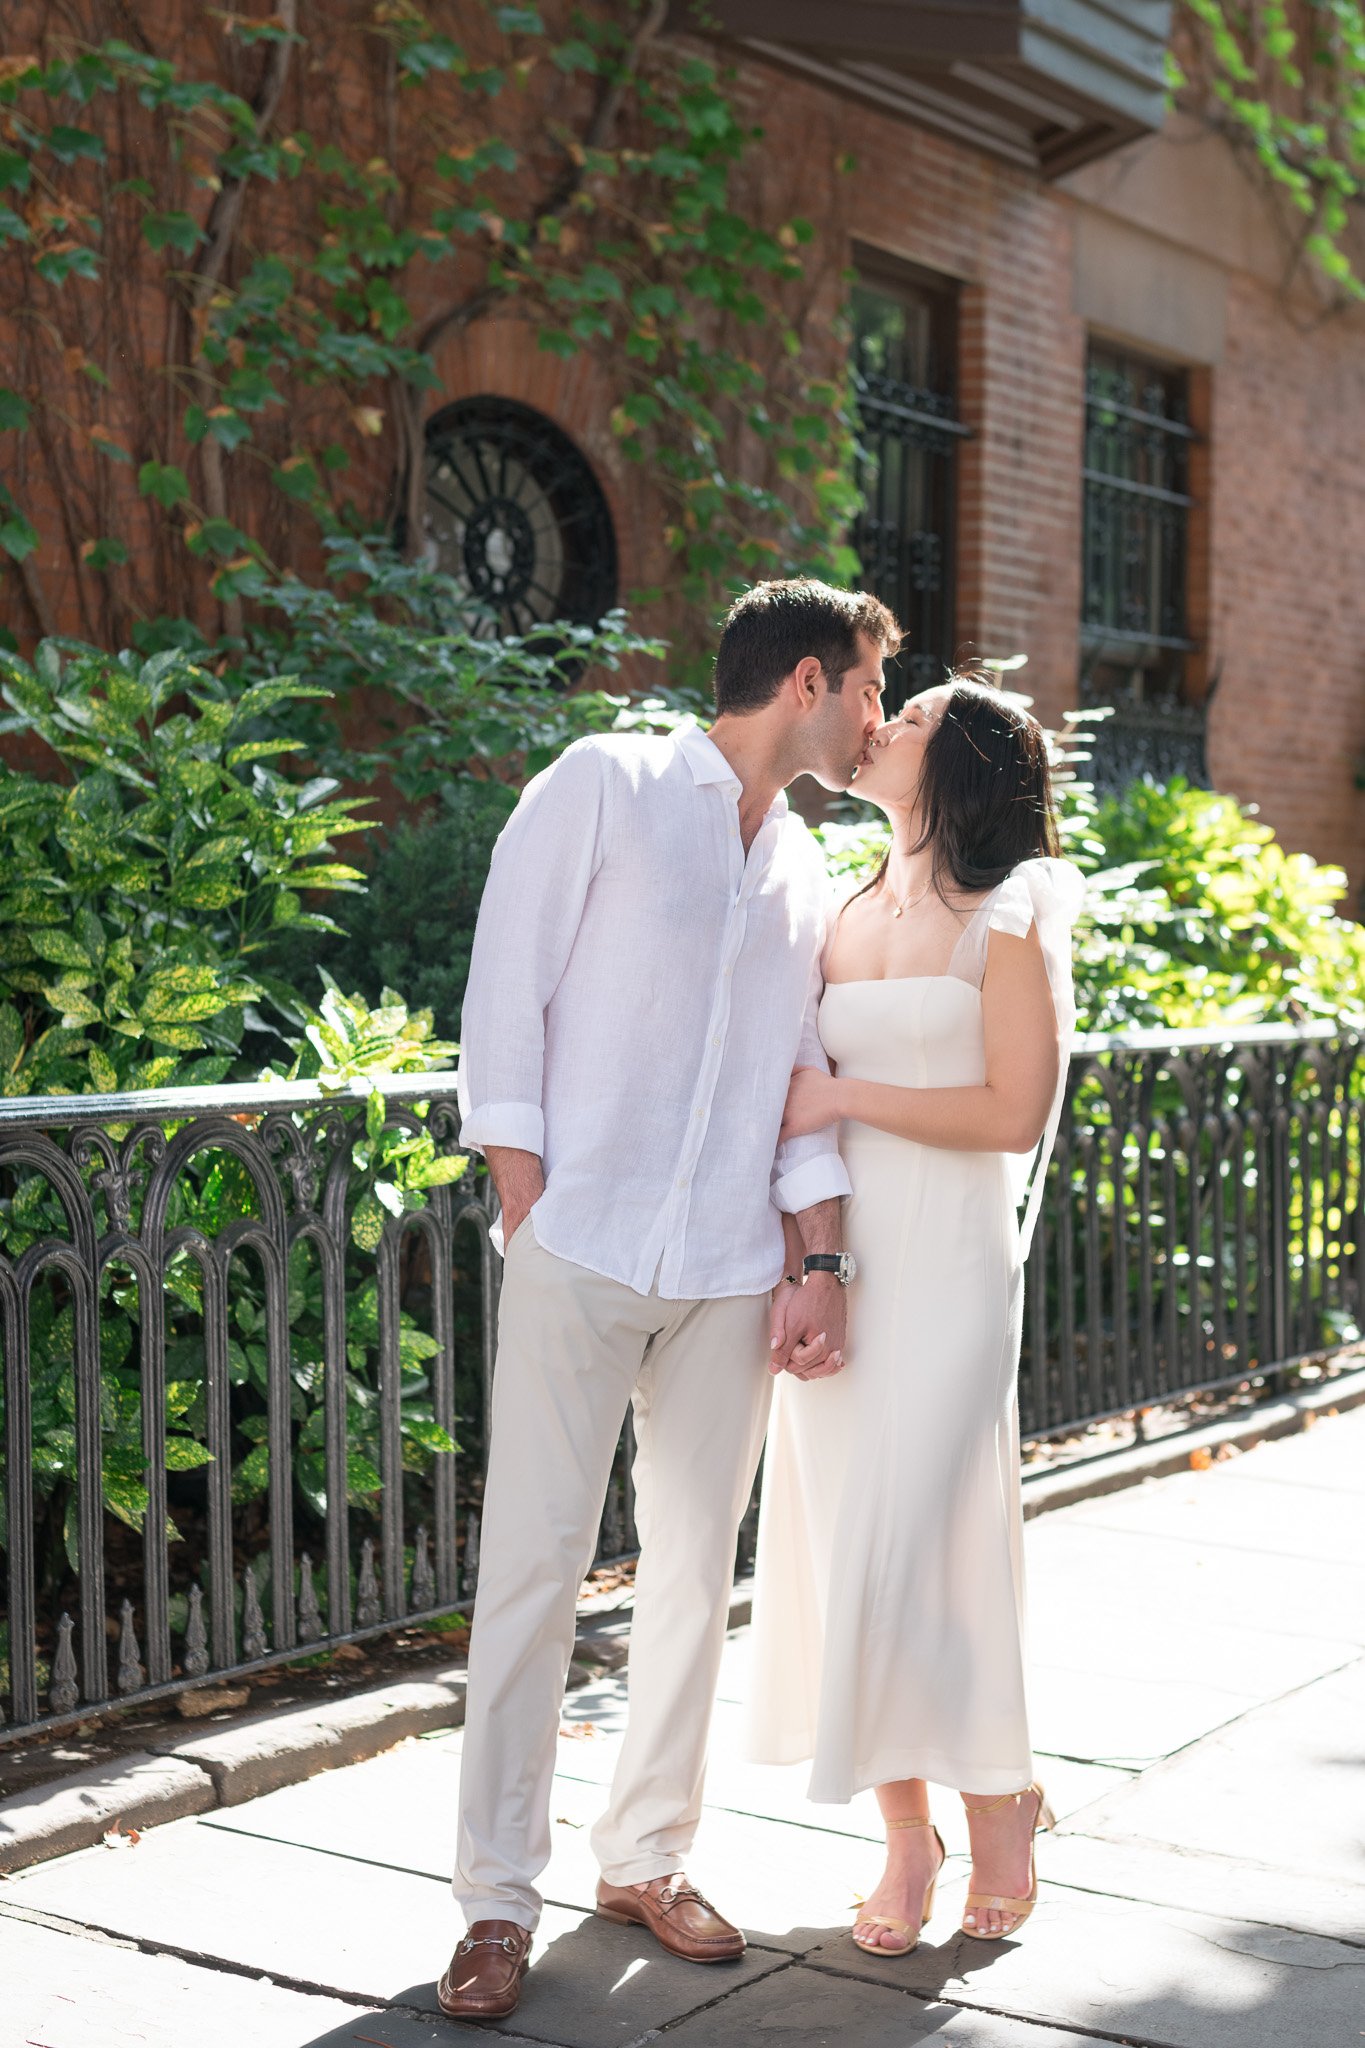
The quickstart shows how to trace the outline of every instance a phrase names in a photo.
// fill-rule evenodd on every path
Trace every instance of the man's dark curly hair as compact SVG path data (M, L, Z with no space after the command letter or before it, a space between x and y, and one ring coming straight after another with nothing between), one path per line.
M758 710L773 700L783 679L807 656L818 660L832 692L840 692L844 676L860 660L860 638L869 641L887 658L895 654L901 642L901 629L888 607L870 593L840 590L812 578L758 583L735 602L727 617L715 661L714 686L718 714L742 714Z

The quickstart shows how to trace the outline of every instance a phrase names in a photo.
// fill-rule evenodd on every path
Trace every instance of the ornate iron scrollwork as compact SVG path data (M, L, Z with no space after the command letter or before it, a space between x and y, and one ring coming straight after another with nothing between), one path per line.
M442 408L427 424L425 474L427 536L435 561L468 589L477 632L518 634L555 620L594 625L617 601L617 545L608 503L593 470L573 441L552 421L526 405L481 395Z

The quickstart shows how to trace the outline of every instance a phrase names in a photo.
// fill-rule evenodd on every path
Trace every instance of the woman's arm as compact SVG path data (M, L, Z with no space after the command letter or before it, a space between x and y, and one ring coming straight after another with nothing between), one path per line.
M1039 1142L1055 1090L1060 1054L1058 1026L1036 926L1022 938L1000 931L991 932L982 994L986 1065L985 1085L948 1088L906 1088L800 1070L794 1074L784 1115L783 1136L822 1127L833 1118L861 1122L905 1139L946 1149L1027 1153Z

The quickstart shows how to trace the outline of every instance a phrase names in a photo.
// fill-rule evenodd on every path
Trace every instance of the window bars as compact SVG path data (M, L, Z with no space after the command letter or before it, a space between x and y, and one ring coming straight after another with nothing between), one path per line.
M895 710L909 696L944 679L955 653L954 542L957 448L969 430L957 418L954 392L955 304L950 292L907 282L861 279L852 293L853 377L858 419L858 484L864 505L850 538L862 564L863 583L893 609L906 635L900 656L887 666L887 711Z

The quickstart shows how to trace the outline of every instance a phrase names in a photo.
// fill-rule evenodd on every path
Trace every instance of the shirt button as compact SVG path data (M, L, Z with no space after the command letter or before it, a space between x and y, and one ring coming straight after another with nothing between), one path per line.
M685 1190L689 1184L687 1177L679 1178L677 1185L680 1190Z
M712 1038L711 1044L713 1048L719 1048L722 1043L722 1039L718 1036Z

